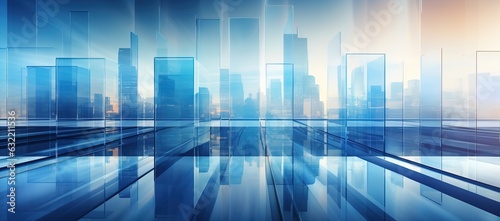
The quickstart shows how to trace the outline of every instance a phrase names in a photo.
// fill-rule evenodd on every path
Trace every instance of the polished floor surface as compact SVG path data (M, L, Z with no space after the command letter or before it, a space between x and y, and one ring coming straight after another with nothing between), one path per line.
M342 142L340 147L326 141L326 137L317 133L303 133L302 129L286 126L236 125L228 127L211 125L197 129L197 136L190 144L191 148L179 148L177 152L168 152L158 146L166 135L179 133L166 129L164 133L147 131L140 135L123 137L117 142L107 143L100 148L74 155L68 154L50 158L27 158L16 167L16 214L7 213L8 204L0 204L0 220L238 220L500 220L500 176L490 173L498 171L498 164L487 162L496 161L496 157L439 157L441 163L456 167L461 172L460 165L476 165L475 175L488 178L486 182L420 165L413 162L436 160L431 156L408 159L383 155ZM7 194L9 171L4 168L0 173L0 189Z

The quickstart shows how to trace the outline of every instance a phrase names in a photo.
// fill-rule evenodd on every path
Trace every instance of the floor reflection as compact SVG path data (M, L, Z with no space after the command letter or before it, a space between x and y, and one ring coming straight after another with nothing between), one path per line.
M69 154L24 164L17 167L16 186L16 215L7 214L7 204L1 205L0 220L219 220L429 220L499 220L500 210L500 185L495 185L496 178L490 176L490 183L482 183L458 177L452 173L439 173L431 167L420 167L412 161L388 156L378 156L328 136L313 127L289 122L267 122L245 126L239 121L222 126L210 124L203 125L185 124L179 128L158 128L154 134L142 133L130 128L125 130L128 135L107 143L98 151L86 156L73 156ZM466 160L470 165L472 160L461 157L440 158L448 165L461 164ZM8 171L0 171L0 190L7 192ZM480 159L482 163L496 159Z

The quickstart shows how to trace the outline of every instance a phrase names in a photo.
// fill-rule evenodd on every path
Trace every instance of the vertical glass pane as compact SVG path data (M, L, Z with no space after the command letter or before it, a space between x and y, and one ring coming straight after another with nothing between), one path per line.
M16 111L18 118L26 118L26 110L25 106L26 102L26 80L23 76L23 70L26 70L27 66L49 66L53 65L55 56L53 48L9 48L7 52L7 94L8 99L7 104L7 108Z
M500 138L500 132L499 128L500 124L500 115L497 113L500 108L500 99L498 95L500 92L500 52L479 52L477 54L477 87L477 131L478 141L477 148L478 154L483 155L500 156Z
M119 92L118 65L117 63L106 60L106 67L105 90L104 106L105 116L105 124L107 131L107 135L106 137L107 141L114 140L112 134L120 132L116 129L121 126L120 123L120 117L119 110L120 112L119 97Z
M199 83L198 112L200 121L207 121L211 119L218 119L221 117L220 112L220 92L221 88L220 63L220 52L221 48L220 29L220 20L216 19L201 19L197 21L197 60L199 65L197 70Z
M90 42L89 13L88 11L70 11L70 21L71 53L72 57L77 57L84 58L89 57Z
M0 119L3 119L7 117L7 65L7 50L5 49L0 49Z
M230 84L231 106L231 118L259 119L260 101L260 45L259 18L231 18L229 23L230 41L229 40L230 48L230 62L229 69L230 73L229 80Z
M155 58L155 101L156 105L155 116L155 120L181 120L192 121L194 118L194 58L174 58Z
M51 120L55 117L56 112L55 108L55 87L54 83L55 71L55 67L37 67L29 66L27 67L26 86L26 98L27 124L26 131L29 140L23 150L25 156L55 156L55 128ZM45 139L40 139L40 137L45 137Z
M229 70L227 69L221 69L220 72L220 114L221 120L226 118L226 120L230 118L231 100L230 87Z
M165 26L166 32L161 33L169 33L165 35L167 41L168 47L168 56L178 56L182 57L185 56L192 57L196 55L196 15L194 14L178 12L170 9L174 13L169 13L166 15L168 19L162 20L165 22Z
M453 7L448 6L452 3L442 4L436 2L422 1L422 54L431 53L441 48L442 54L442 127L441 137L442 149L442 170L474 179L477 175L476 145L481 142L476 136L476 108L477 104L476 85L476 50L498 48L498 42L490 40L499 36L497 31L491 29L492 22L497 16L490 10L498 10L498 4L490 1L471 1L461 0L453 2ZM436 20L436 16L448 18Z
M476 151L477 167L481 166L493 170L500 168L500 162L498 159L500 155L500 116L498 110L500 110L500 97L497 95L500 94L500 51L494 51L484 52L478 51L476 55L477 66L476 77L477 83L476 88L477 98L476 102L477 106L477 132L476 137L477 147ZM500 185L500 178L485 172L478 171L476 175L477 180L496 186Z
M62 154L70 152L79 151L89 147L103 144L105 140L105 88L106 68L104 59L70 58L58 58L56 61L56 90L57 102L56 106L57 118L57 133L60 134L68 133L69 131L78 132L78 135L71 137L61 136L58 140L58 154Z
M194 159L191 157L184 157L178 156L183 154L192 156L188 151L192 150L195 144L194 124L195 116L195 62L193 58L170 57L162 58L155 58L155 176L156 184L162 186L155 189L155 195L163 197L156 199L156 207L161 208L165 206L173 209L156 210L156 217L182 217L182 210L174 209L179 207L171 205L178 205L188 208L194 208ZM177 160L177 167L170 168Z
M329 42L328 51L328 80L327 84L328 92L327 108L328 130L329 133L341 138L345 138L345 108L346 94L345 96L347 82L346 81L344 72L345 64L342 60L343 60L341 52L341 33L339 33Z
M265 5L265 49L266 63L279 63L284 62L283 58L284 34L291 34L294 30L294 11L293 6L287 5Z
M404 87L403 83L404 73L404 63L400 63L398 64L394 64L387 67L386 91L387 91L385 96L386 100L386 116L385 139L385 151L390 154L398 156L403 156L403 91Z
M47 24L41 27L37 27L37 31L36 44L37 47L47 47L54 48L56 56L61 56L63 55L64 33L66 30L52 23L47 21ZM40 8L38 10L43 12L40 13L46 13L41 9ZM45 21L41 22L45 24ZM44 19L40 18L41 20ZM52 63L54 62L53 60Z
M277 119L288 120L292 119L293 115L293 64L266 64L266 111L265 119Z
M128 48L120 48L118 56L119 60L118 67L119 86L120 96L119 98L120 102L120 113L121 119L129 123L133 123L133 121L137 120L138 116L138 74L136 66L132 66L133 60L132 49Z
M7 48L7 6L7 1L4 1L0 2L0 48Z
M384 151L385 102L385 55L381 54L347 54L346 68L347 72L347 138L352 141L359 143L378 150Z
M420 162L426 165L436 168L441 169L441 158L442 154L441 143L441 126L442 122L441 118L442 96L442 54L440 49L439 51L430 52L422 56L421 61L421 72L420 81L421 85L420 98L420 155L421 157Z
M285 33L284 38L284 46L283 50L284 56L283 58L285 63L290 63L294 65L294 119L323 118L323 111L324 107L322 102L319 99L319 87L314 76L309 75L308 52L308 39L298 37L298 34L289 34Z

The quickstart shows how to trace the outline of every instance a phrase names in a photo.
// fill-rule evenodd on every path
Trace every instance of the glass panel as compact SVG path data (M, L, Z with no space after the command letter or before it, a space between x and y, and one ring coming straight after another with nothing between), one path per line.
M221 115L220 108L220 92L221 88L220 61L220 49L221 45L220 36L220 20L216 19L199 19L197 22L197 60L199 65L198 68L199 93L198 98L198 116L201 121L208 121L212 119L220 119Z
M484 52L478 51L476 55L477 66L476 75L476 88L477 98L476 103L477 107L477 127L476 142L477 148L475 154L477 157L476 167L489 168L496 170L500 168L500 115L498 111L500 108L500 97L497 95L500 94L500 51L492 51ZM485 171L476 171L476 180L497 186L500 185L500 179L494 176Z
M24 119L26 116L26 84L25 79L23 76L23 70L26 70L27 66L52 66L55 58L54 50L51 48L27 48L9 48L7 52L7 94L8 99L7 104L7 108L16 111L18 119Z
M0 119L5 119L7 116L7 64L7 50L5 49L0 49Z
M387 67L386 94L386 116L385 139L385 151L390 154L398 156L403 156L403 93L404 87L403 83L404 73L404 63L400 63L398 64L394 64Z
M231 104L230 84L229 71L228 69L221 69L220 72L220 112L221 120L223 119L227 120L230 118Z
M327 105L328 133L345 139L345 115L346 87L347 83L344 75L345 63L341 60L343 60L341 52L341 34L339 33L330 41L328 49L328 96Z
M103 144L105 140L105 91L106 68L104 59L68 58L58 58L56 61L56 90L57 102L56 106L57 118L57 134L78 133L74 136L58 136L58 143L57 154L72 153L79 155L84 153L85 148Z
M421 74L420 81L421 85L420 98L420 155L421 157L420 162L426 165L439 169L441 169L441 158L442 153L441 144L441 126L442 122L441 118L442 96L442 54L440 50L438 51L430 52L422 56L421 61Z
M71 49L70 47L72 57L86 58L89 57L90 42L89 13L88 11L70 11L70 27Z
M27 68L26 93L27 124L26 131L29 140L23 150L25 156L55 156L55 143L56 132L52 119L55 119L56 115L55 104L55 67L35 67L31 66Z
M309 74L308 45L308 39L299 37L298 34L291 34L285 33L284 38L284 46L283 50L285 63L289 63L294 65L294 90L293 88L294 96L294 119L324 119L324 103L320 99L320 88L316 81L316 77Z
M260 57L259 18L231 18L229 23L230 41L229 40L230 48L230 62L229 69L230 73L229 80L230 84L231 108L230 118L258 119L260 111Z
M265 98L266 102L266 112L265 119L292 119L293 115L293 64L266 64L266 94Z
M176 6L172 5L166 9L170 9L170 12L166 12L166 18L161 22L164 22L164 27L166 31L161 30L165 35L167 42L167 49L168 56L176 56L183 57L185 56L192 57L196 55L196 14L185 13L173 10L170 8Z
M193 58L169 57L163 58L155 58L155 176L156 184L167 188L155 188L155 195L164 197L158 197L155 203L157 208L161 208L165 206L172 209L162 210L158 209L155 214L155 217L176 217L181 218L185 209L180 210L168 205L180 205L184 208L194 208L194 162L192 157L180 157L179 155L184 154L188 156L192 156L192 149L195 144L195 130L194 126L195 114L195 64ZM171 165L177 161L184 172L180 172L170 169ZM181 189L189 191L180 191Z
M120 137L118 133L123 132L119 129L121 128L120 116L119 93L118 65L117 63L106 60L106 64L105 91L104 106L105 116L106 138L106 143L113 141Z
M500 97L495 95L500 94L500 52L479 52L477 54L477 76L476 74L477 82L477 140L477 155L486 156L500 156L500 138L500 115L497 113L500 108Z
M3 1L1 2L0 3L0 44L0 48L7 48L7 14L8 10L7 9L7 1Z
M293 6L289 5L265 5L265 49L266 63L280 63L284 62L283 56L284 34L291 34L295 30L294 25L294 11Z
M347 74L347 139L367 146L384 152L385 103L385 54L347 54L346 68Z

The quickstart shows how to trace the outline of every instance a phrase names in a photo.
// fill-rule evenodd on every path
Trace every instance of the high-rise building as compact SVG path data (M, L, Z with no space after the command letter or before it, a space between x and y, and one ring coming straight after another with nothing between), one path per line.
M119 65L118 69L119 73L119 102L120 106L119 108L121 115L121 119L137 119L138 115L137 110L138 112L138 76L136 67L132 66L132 56L130 48L121 48L118 55Z

